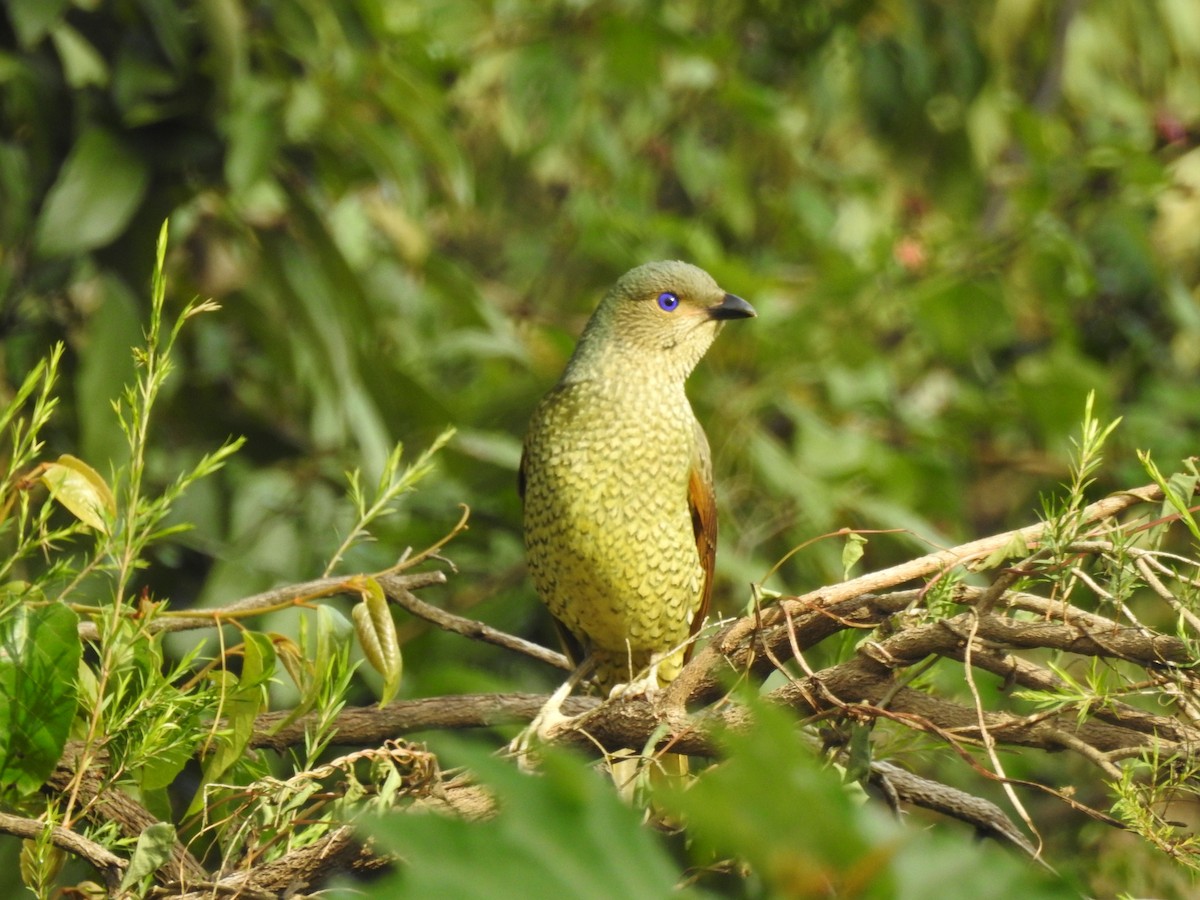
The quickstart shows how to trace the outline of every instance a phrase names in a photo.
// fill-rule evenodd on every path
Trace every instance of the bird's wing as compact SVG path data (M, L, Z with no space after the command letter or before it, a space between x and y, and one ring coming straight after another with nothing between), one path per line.
M696 634L701 627L707 614L710 601L714 574L718 527L710 448L705 434L698 421L694 425L695 433L694 450L688 485L688 498L697 550L704 574L704 580L699 603L691 623L691 634ZM689 657L694 643L687 648Z

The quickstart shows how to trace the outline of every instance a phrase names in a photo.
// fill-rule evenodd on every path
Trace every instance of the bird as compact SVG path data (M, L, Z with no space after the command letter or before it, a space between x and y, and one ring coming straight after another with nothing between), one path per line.
M587 666L594 687L606 695L633 689L650 695L671 683L684 666L711 599L717 540L717 517L709 443L685 393L685 382L727 321L755 317L756 311L745 299L724 291L707 271L674 259L647 263L624 273L606 293L586 325L561 378L534 409L524 442L518 478L528 570L537 593L551 613L573 666Z

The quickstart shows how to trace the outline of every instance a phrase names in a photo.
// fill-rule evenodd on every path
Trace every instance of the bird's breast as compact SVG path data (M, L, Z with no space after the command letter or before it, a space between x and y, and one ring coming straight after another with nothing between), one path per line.
M587 644L619 650L625 647L658 651L672 646L686 637L704 582L687 497L689 473L695 450L694 416L683 393L608 390L586 383L563 385L548 396L535 414L525 445L525 533L531 576L552 613Z
M670 494L686 505L686 486L694 448L694 418L685 396L658 396L651 392L607 392L586 384L573 385L550 396L535 416L526 447L533 478L546 476L549 488L583 495L607 508L642 498L647 502L663 502Z

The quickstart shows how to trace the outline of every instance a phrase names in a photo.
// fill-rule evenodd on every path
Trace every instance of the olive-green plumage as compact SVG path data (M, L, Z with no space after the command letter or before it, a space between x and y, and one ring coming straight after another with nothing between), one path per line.
M716 542L716 519L708 443L684 392L684 382L716 336L724 320L755 315L747 302L722 290L707 273L686 263L670 261L646 264L623 275L596 308L563 375L535 411L526 437L520 475L528 565L538 593L554 615L576 664L589 654L596 664L593 679L605 692L654 665L659 683L672 681L687 655L681 648L703 618L710 591Z

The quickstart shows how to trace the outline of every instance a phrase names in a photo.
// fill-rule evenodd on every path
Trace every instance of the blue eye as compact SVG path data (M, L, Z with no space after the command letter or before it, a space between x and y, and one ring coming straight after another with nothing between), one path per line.
M666 312L672 312L679 306L679 298L675 293L667 291L659 294L657 298L657 302L660 308Z

